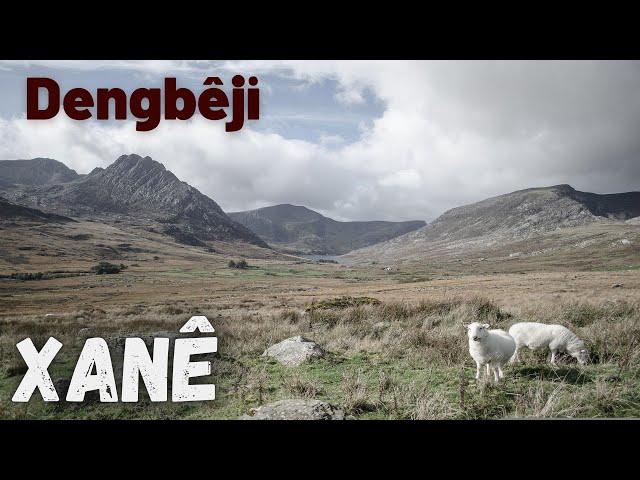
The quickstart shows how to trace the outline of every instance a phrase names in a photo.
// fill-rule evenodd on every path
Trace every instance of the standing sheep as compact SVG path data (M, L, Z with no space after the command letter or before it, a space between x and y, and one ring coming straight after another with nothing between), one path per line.
M582 365L586 364L589 359L589 355L583 341L567 328L561 325L553 324L546 324L534 322L523 322L514 324L509 330L509 334L516 340L516 351L510 362L515 364L519 359L519 349L524 346L533 350L541 348L550 348L550 363L555 364L556 354L565 352L575 358Z
M477 367L475 379L480 379L482 366L486 365L486 373L488 377L492 369L495 381L498 382L500 378L504 377L502 368L512 356L516 349L516 343L512 337L508 333L503 330L497 329L490 330L489 324L482 324L475 322L468 325L469 353L476 363Z

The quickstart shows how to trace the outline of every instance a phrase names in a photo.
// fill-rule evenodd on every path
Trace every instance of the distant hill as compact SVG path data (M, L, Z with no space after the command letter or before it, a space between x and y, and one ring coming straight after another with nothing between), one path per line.
M13 203L1 197L0 198L0 221L5 220L28 220L42 222L54 222L58 223L63 222L75 222L72 219L59 215L43 212L37 209L27 207Z
M75 180L80 177L76 172L60 162L52 159L44 158L36 158L29 160L0 160L0 185L18 184L31 185L46 185L69 182Z
M202 246L204 241L241 241L267 247L265 242L244 226L231 220L214 201L185 182L181 181L161 164L147 157L136 155L123 155L106 169L96 168L88 175L80 177L68 183L42 184L32 181L24 186L4 187L4 195L17 203L23 204L60 214L95 218L106 215L116 215L125 216L139 223L153 223L159 225L160 230L182 243Z
M417 229L425 225L423 221L392 222L380 221L342 222L331 219L305 207L286 204L282 204L248 211L228 213L229 217L250 229L270 244L283 250L311 254L340 255L355 249L378 243Z
M350 256L358 261L372 258L389 261L401 259L422 258L457 254L464 252L499 248L511 243L535 238L551 232L560 232L567 228L581 227L596 223L611 222L634 224L627 220L640 216L640 192L630 192L604 195L578 191L568 185L558 185L550 187L534 188L513 192L449 210L423 228L380 244L354 252Z

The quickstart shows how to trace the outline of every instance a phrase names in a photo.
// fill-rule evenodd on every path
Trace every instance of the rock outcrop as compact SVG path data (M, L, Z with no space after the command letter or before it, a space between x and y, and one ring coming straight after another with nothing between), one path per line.
M344 420L344 411L328 403L319 400L305 399L288 399L279 401L252 409L249 414L241 416L239 419L244 420Z
M318 344L301 336L295 336L282 341L266 349L262 356L271 357L286 366L296 366L312 359L324 356L325 352Z

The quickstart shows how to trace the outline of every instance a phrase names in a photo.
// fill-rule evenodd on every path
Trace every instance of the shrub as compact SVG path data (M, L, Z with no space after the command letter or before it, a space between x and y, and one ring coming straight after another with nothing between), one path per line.
M91 271L97 275L108 274L116 274L127 268L126 266L122 264L118 265L112 264L108 262L103 261L92 267L91 266Z
M229 261L228 266L230 268L243 269L247 269L249 266L247 262L243 259L236 262L232 260Z
M310 398L313 398L322 392L322 385L318 380L312 379L307 379L303 378L299 375L293 375L288 377L283 377L283 387L290 393L294 395Z
M36 272L34 273L15 273L11 274L11 278L13 279L22 280L39 280L43 279L43 275L45 275L41 272Z
M344 296L336 298L324 300L313 304L306 308L307 311L337 309L345 309L351 307L355 307L363 305L378 305L382 302L374 298L370 297L358 297Z

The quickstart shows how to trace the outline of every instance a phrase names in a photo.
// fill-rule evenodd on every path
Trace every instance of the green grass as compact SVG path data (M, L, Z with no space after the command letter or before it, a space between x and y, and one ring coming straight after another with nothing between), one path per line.
M223 267L206 271L202 270L184 270L179 268L175 268L164 271L163 274L167 276L179 278L217 278L221 277L250 279L254 278L275 277L288 277L319 278L330 277L331 273L323 270L305 269L297 269L288 267L284 265L263 266L265 267L250 266L245 269L231 269L227 267Z
M153 309L142 306L112 311L78 312L41 321L43 317L4 319L0 325L0 418L169 418L237 418L252 408L282 399L306 397L324 400L344 409L350 419L469 419L555 417L588 418L640 417L640 305L626 302L539 304L513 317L492 302L481 298L453 299L412 304L396 302L378 303L358 297L337 297L306 315L290 309L262 315L233 317L218 316L186 303L168 312L163 304ZM214 319L221 351L213 357L212 378L194 380L216 383L216 400L202 403L151 403L146 399L137 404L86 402L76 405L64 402L44 404L37 393L28 404L14 404L10 400L26 370L14 344L29 335L39 349L51 333L65 345L50 367L53 380L70 378L83 342L76 337L80 326L95 325L106 339L136 332L172 331L192 310L201 311ZM556 367L545 363L545 352L523 352L521 364L506 366L504 381L496 385L474 379L475 367L468 353L463 324L473 320L484 321L505 329L513 322L532 319L565 324L585 340L594 363L583 367L564 357ZM317 341L328 353L326 357L291 369L260 355L266 346L294 335L302 335ZM120 389L121 354L112 349L116 381Z
M64 402L44 404L37 393L27 405L8 402L22 376L18 375L0 380L1 413L3 418L79 419L126 418L236 418L254 407L282 399L305 396L299 392L310 385L313 397L343 407L350 418L367 419L403 419L420 418L416 406L426 404L428 414L436 417L460 419L509 418L540 415L549 393L560 390L547 415L596 418L640 416L640 389L637 382L638 370L621 373L614 364L591 365L584 367L567 365L555 367L542 363L530 363L507 367L506 380L497 386L474 380L475 369L469 362L462 367L431 367L417 364L409 359L392 359L380 354L361 353L353 356L333 356L291 368L265 358L247 358L240 361L224 357L214 360L214 378L218 396L213 402L182 403L152 403L147 400L136 404L104 404L96 402L73 404ZM74 365L70 356L53 364L51 370L52 379L70 378ZM537 405L531 392L533 386L543 402ZM357 385L355 393L346 386L349 382ZM290 388L294 377L296 389Z

